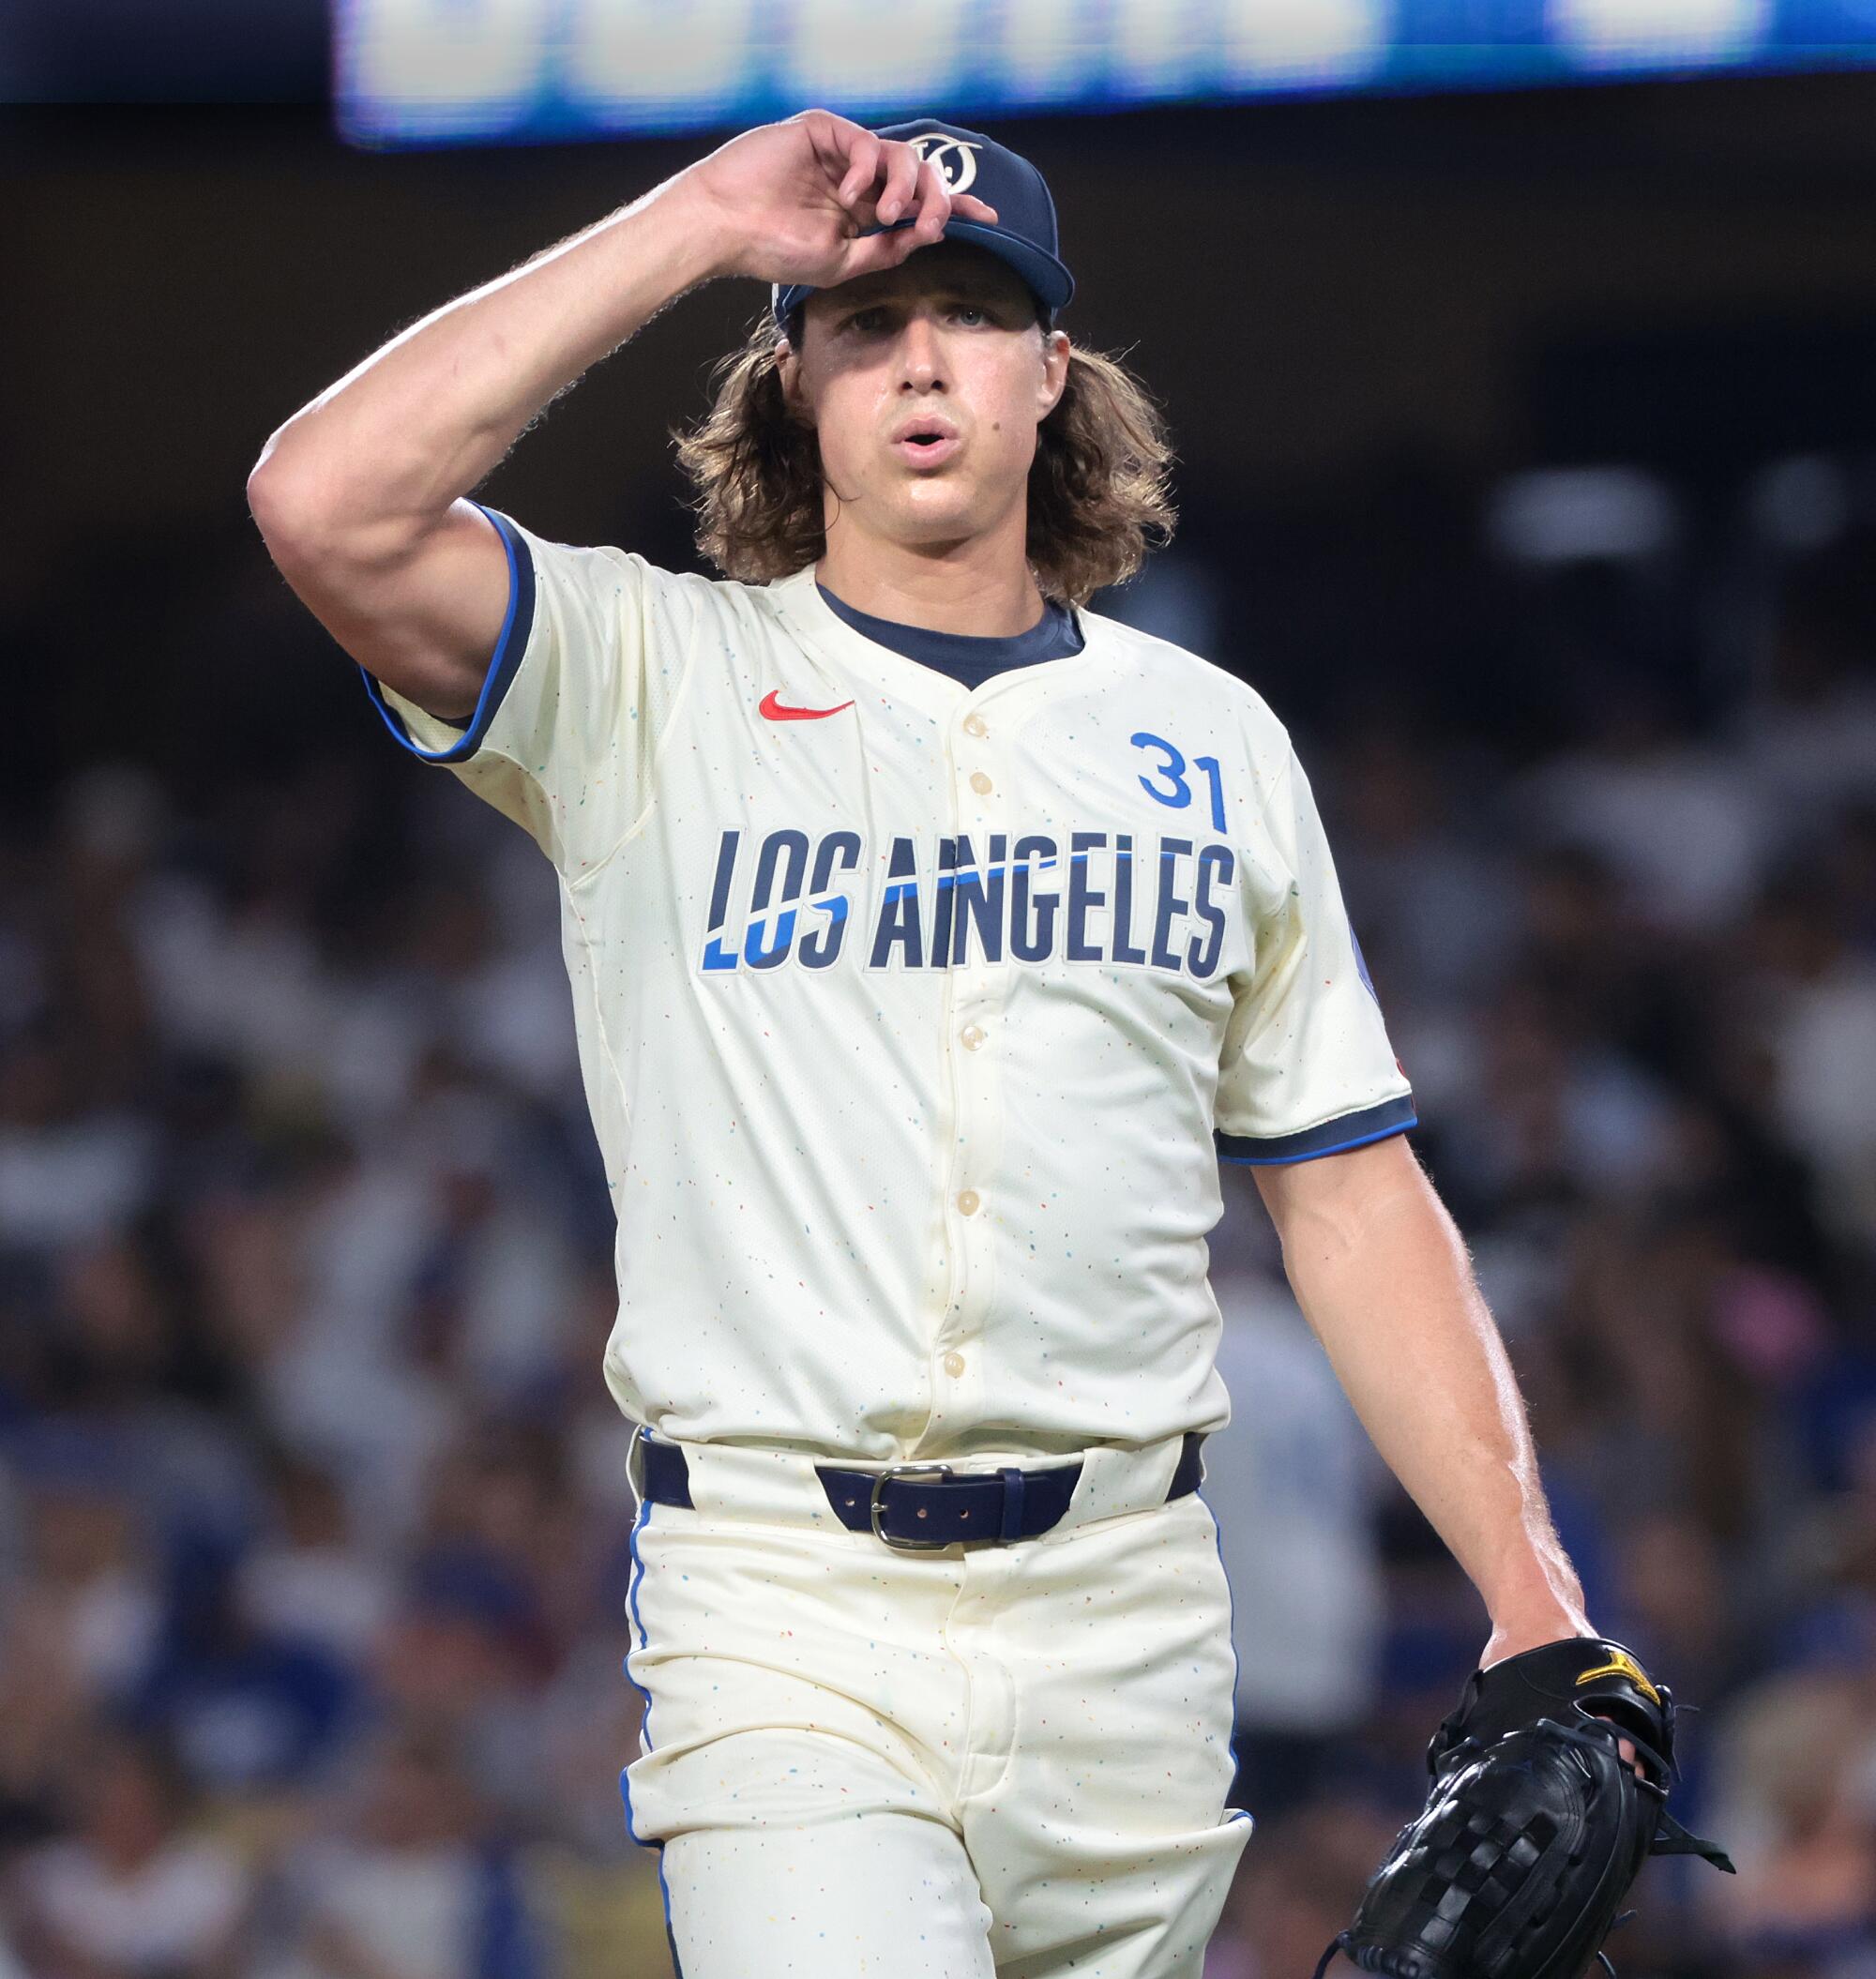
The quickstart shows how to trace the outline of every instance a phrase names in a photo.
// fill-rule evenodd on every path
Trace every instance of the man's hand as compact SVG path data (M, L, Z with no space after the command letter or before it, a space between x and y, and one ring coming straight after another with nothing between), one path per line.
M1572 1636L1593 1636L1596 1632L1586 1625L1579 1627L1566 1621L1562 1624L1539 1627L1536 1630L1512 1628L1502 1624L1495 1628L1480 1659L1479 1667L1482 1670L1512 1655ZM1645 1780L1648 1775L1630 1739L1624 1737L1618 1740L1618 1749L1623 1760L1629 1764L1637 1778ZM1608 1714L1592 1712L1594 1715L1608 1717Z
M709 223L724 243L719 272L825 288L900 264L917 249L936 242L950 216L993 224L996 210L970 194L950 194L941 174L902 141L884 141L856 123L819 109L740 134L680 174L678 184L710 214ZM896 232L861 236L864 228L891 225L909 217L914 223Z

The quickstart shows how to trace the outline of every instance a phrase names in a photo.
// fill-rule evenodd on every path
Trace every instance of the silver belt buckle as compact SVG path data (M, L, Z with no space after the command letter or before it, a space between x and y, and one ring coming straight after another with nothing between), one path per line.
M941 1463L906 1463L893 1466L876 1474L870 1498L870 1519L872 1534L892 1549L917 1552L942 1550L956 1542L946 1539L896 1538L884 1530L882 1492L886 1484L894 1479L922 1475L947 1480L955 1474L949 1465Z

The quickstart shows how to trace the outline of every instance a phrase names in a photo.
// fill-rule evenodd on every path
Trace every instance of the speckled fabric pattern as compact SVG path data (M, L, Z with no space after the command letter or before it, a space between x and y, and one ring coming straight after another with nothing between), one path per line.
M1229 1597L1211 1513L1201 1497L1080 1523L1021 1544L906 1555L842 1529L763 1521L746 1492L731 1511L713 1505L705 1490L695 1508L645 1506L635 1534L628 1674L648 1698L644 1751L625 1775L628 1818L637 1839L661 1844L674 1940L686 1979L813 1973L815 1979L976 1979L993 1972L1014 1979L1194 1979L1251 1822L1229 1808L1233 1670Z
M1205 1238L1222 1214L1218 1159L1302 1159L1411 1127L1414 1106L1348 922L1321 819L1286 730L1253 689L1203 658L1083 609L1082 651L1003 671L972 687L855 631L821 597L812 567L762 587L667 572L624 551L559 546L494 516L512 562L514 609L472 722L442 724L386 687L376 696L394 734L527 829L553 864L585 1090L617 1213L619 1309L603 1372L622 1412L678 1441L773 1445L869 1462L1013 1450L1037 1458L1216 1429L1226 1418Z

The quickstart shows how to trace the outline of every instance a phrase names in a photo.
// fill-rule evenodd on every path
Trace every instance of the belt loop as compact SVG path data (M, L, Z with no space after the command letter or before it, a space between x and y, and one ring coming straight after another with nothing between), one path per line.
M1002 1515L1000 1539L1006 1544L1023 1537L1023 1517L1024 1473L1019 1468L1002 1468L999 1473L1003 1485Z

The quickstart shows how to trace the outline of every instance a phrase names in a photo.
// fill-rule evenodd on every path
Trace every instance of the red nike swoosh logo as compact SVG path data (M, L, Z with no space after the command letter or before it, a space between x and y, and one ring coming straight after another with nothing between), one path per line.
M852 700L831 708L809 708L785 705L779 701L778 692L771 690L759 704L759 712L766 718L778 721L825 718L854 705Z

